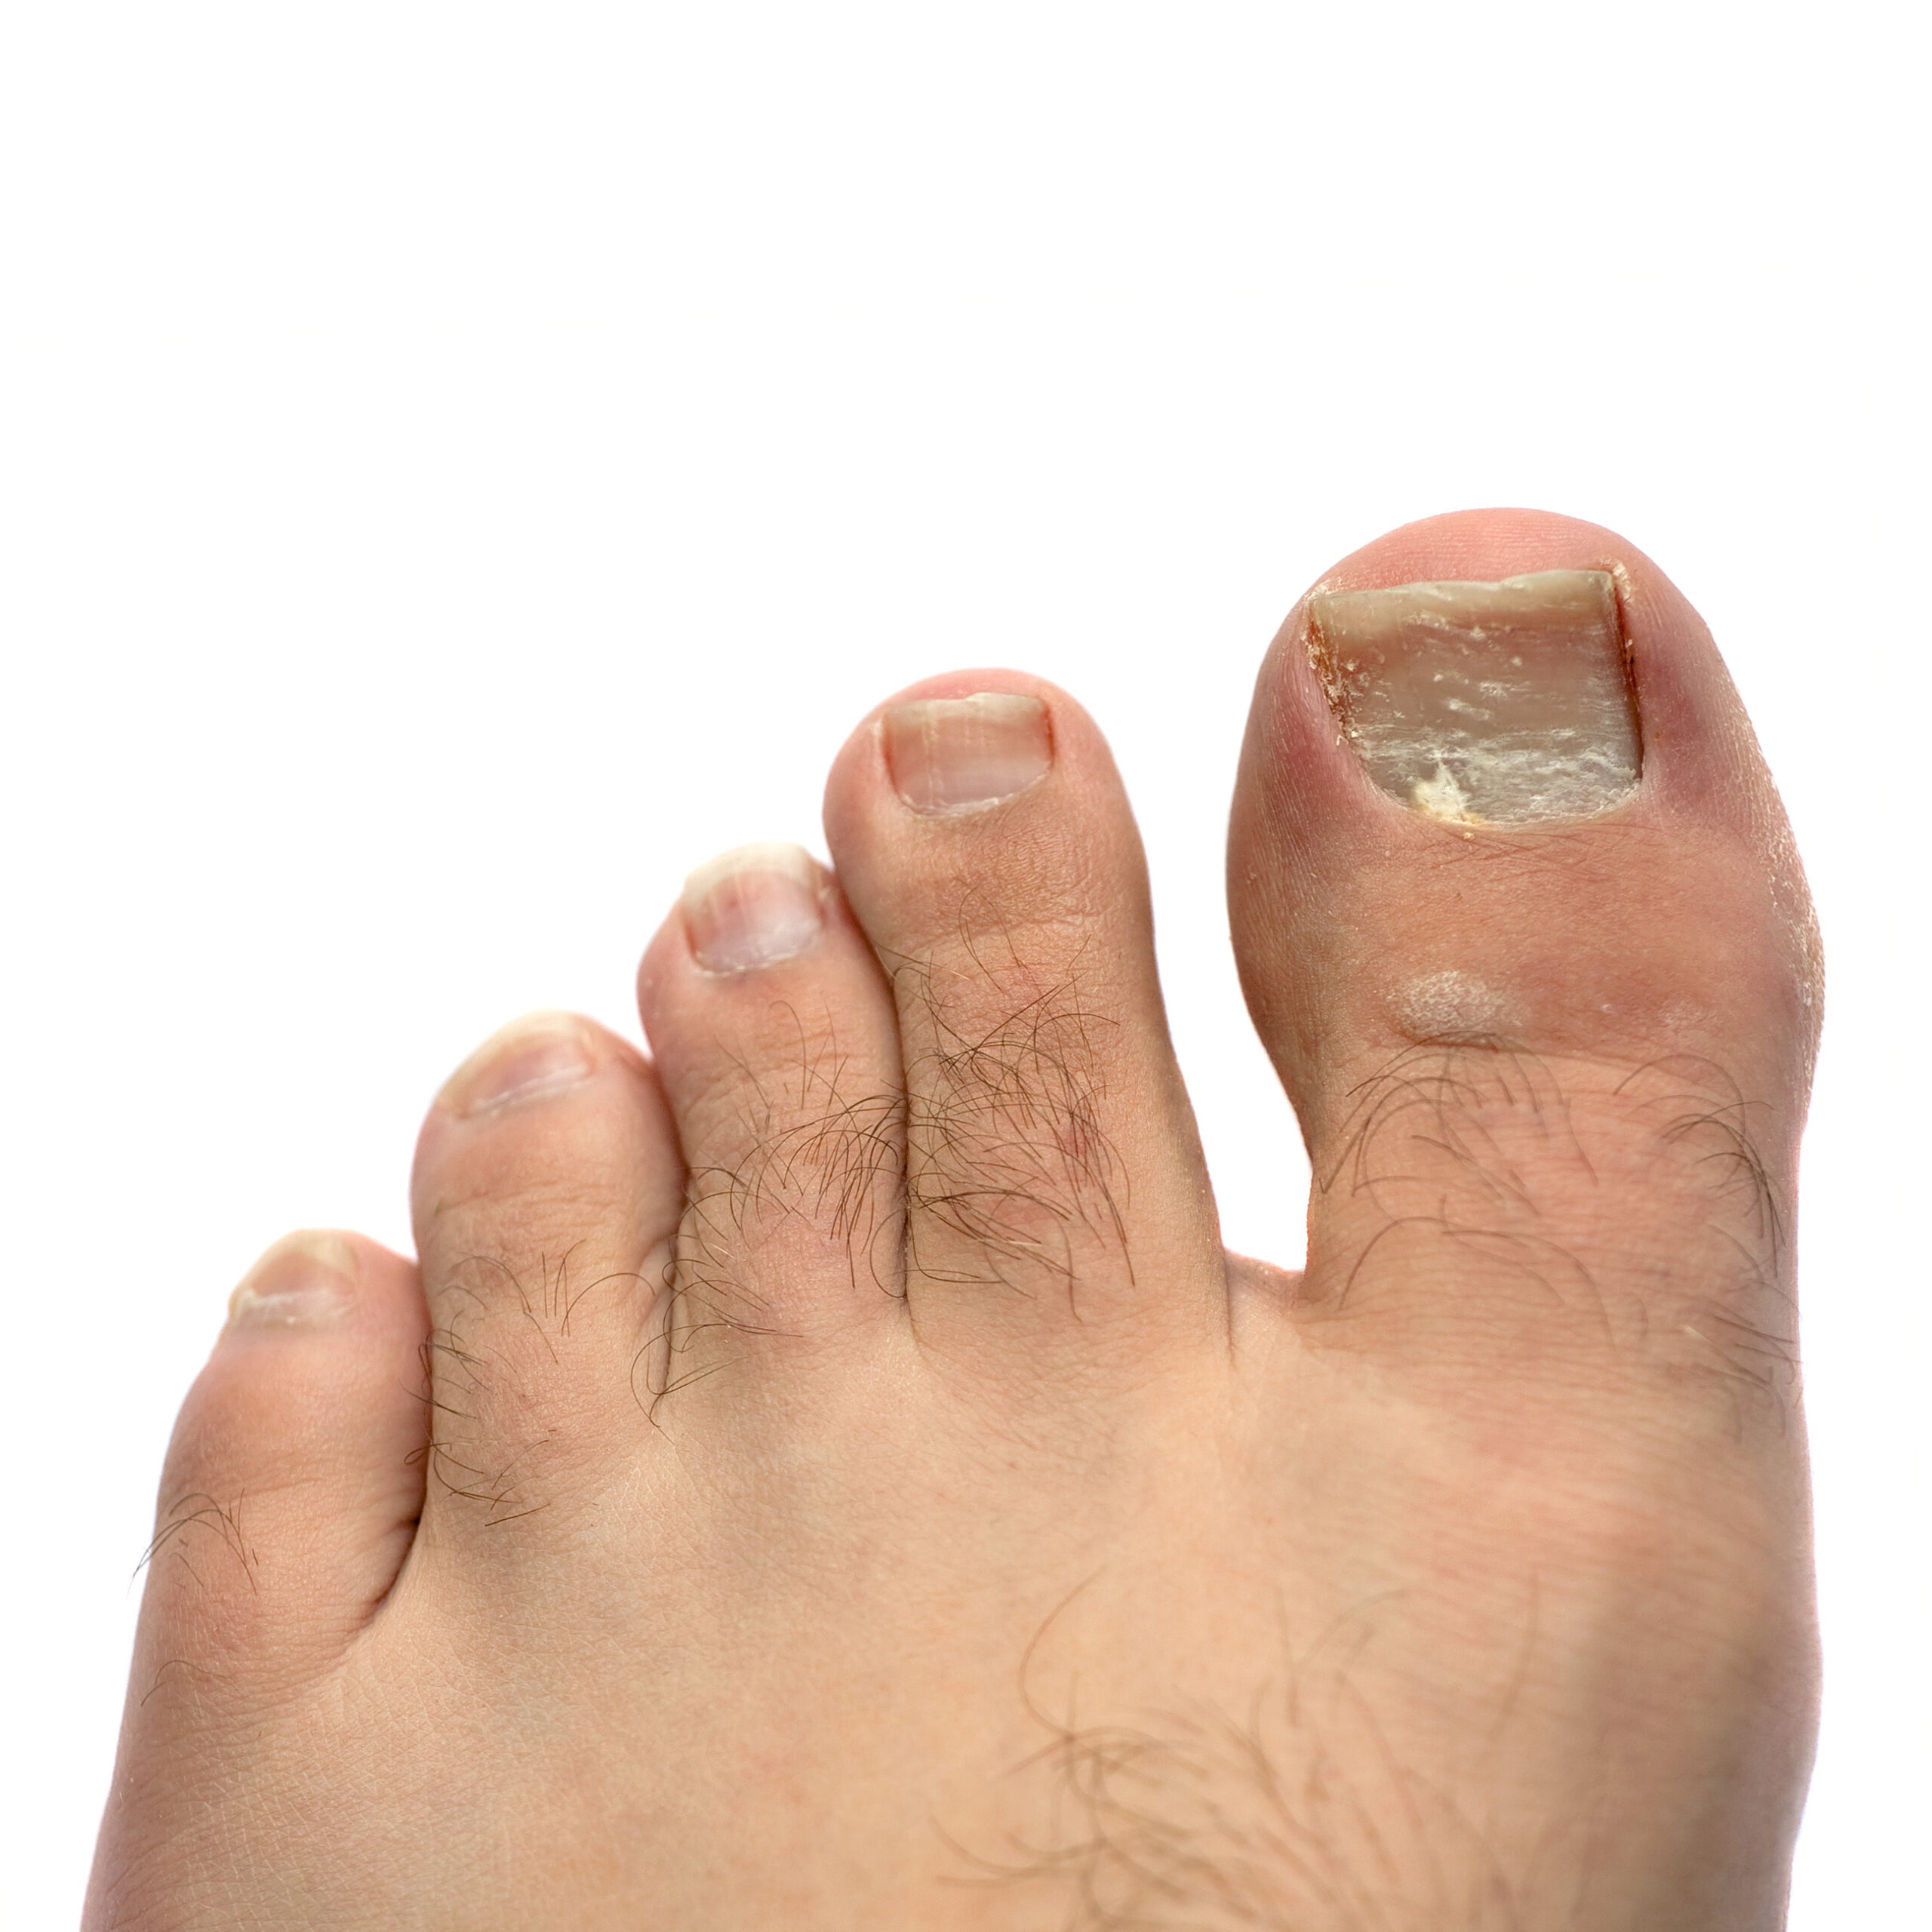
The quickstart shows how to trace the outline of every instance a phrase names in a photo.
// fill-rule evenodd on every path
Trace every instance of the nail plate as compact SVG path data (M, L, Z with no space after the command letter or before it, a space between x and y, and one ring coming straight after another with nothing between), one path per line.
M302 1232L285 1238L266 1252L231 1294L226 1331L312 1328L332 1326L346 1316L352 1304L360 1269L355 1249L337 1235L321 1232Z
M598 1064L583 1021L573 1014L540 1011L525 1016L501 1029L469 1057L444 1085L437 1103L445 1112L461 1116L475 1116L560 1091L587 1079Z
M1046 706L1039 698L1020 694L983 693L959 698L917 700L890 707L882 718L883 749L895 787L905 802L918 813L935 815L967 813L1004 801L1037 782L1051 766L1052 742Z
M725 977L758 969L798 955L814 943L823 928L825 874L807 852L792 844L771 843L746 845L720 855L691 873L681 896L694 957L703 971Z
M1462 824L1523 823L1586 816L1617 804L1635 788L1641 766L1640 740L1614 583L1604 571L1562 569L1486 582L1435 582L1313 596L1309 601L1313 660L1343 730L1377 786L1426 816Z

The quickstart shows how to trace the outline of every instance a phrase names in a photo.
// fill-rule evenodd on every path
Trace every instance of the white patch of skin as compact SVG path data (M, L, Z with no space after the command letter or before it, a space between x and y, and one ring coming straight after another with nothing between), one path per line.
M1418 1039L1450 1039L1492 1037L1512 1030L1514 1008L1503 994L1471 974L1447 968L1419 977L1404 988L1396 1002L1396 1013L1404 1028Z
M1708 1009L1700 1003L1681 998L1669 1000L1657 1011L1659 1024L1674 1038L1684 1035L1708 1032L1712 1018Z

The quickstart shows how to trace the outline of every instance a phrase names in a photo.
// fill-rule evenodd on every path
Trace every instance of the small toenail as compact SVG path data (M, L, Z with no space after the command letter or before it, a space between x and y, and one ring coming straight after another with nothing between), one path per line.
M342 1319L352 1305L360 1265L354 1247L338 1236L322 1232L304 1232L288 1236L267 1251L233 1291L229 1300L227 1330L301 1328L329 1326Z
M573 1014L558 1012L529 1014L505 1027L470 1056L445 1084L437 1099L442 1110L461 1116L477 1115L560 1091L582 1082L596 1071L598 1060L586 1035L585 1023Z
M1043 777L1052 762L1052 743L1046 705L1037 697L1019 694L981 693L961 698L914 701L890 707L882 716L883 745L894 786L912 809L927 814L964 814L1003 802Z
M1372 780L1384 791L1430 817L1464 824L1515 823L1589 815L1619 803L1635 788L1641 760L1638 726L1614 583L1602 571L1558 570L1489 582L1438 582L1313 596L1310 601L1312 654L1332 706Z
M815 942L823 927L825 873L804 849L788 843L747 844L721 855L693 872L685 884L682 900L694 957L704 971L718 975L734 974L771 965L802 953Z

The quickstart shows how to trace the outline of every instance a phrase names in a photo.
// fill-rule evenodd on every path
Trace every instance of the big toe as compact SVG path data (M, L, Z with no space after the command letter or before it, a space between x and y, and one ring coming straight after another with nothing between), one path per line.
M1740 703L1704 625L1654 565L1609 531L1546 514L1487 511L1435 518L1395 531L1344 561L1295 608L1263 665L1244 752L1230 839L1230 898L1235 942L1254 1018L1301 1115L1316 1174L1303 1309L1329 1333L1435 1367L1546 1361L1647 1364L1697 1373L1730 1404L1767 1392L1778 1409L1791 1377L1790 1197L1819 1013L1820 960L1809 900L1778 799Z

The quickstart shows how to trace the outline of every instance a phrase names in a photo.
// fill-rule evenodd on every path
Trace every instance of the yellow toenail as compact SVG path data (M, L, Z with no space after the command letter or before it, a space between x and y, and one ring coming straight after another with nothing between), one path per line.
M1636 786L1641 754L1614 583L1604 571L1549 571L1494 583L1439 582L1314 596L1309 601L1313 657L1332 706L1376 785L1426 816L1466 826L1587 816L1620 802Z

